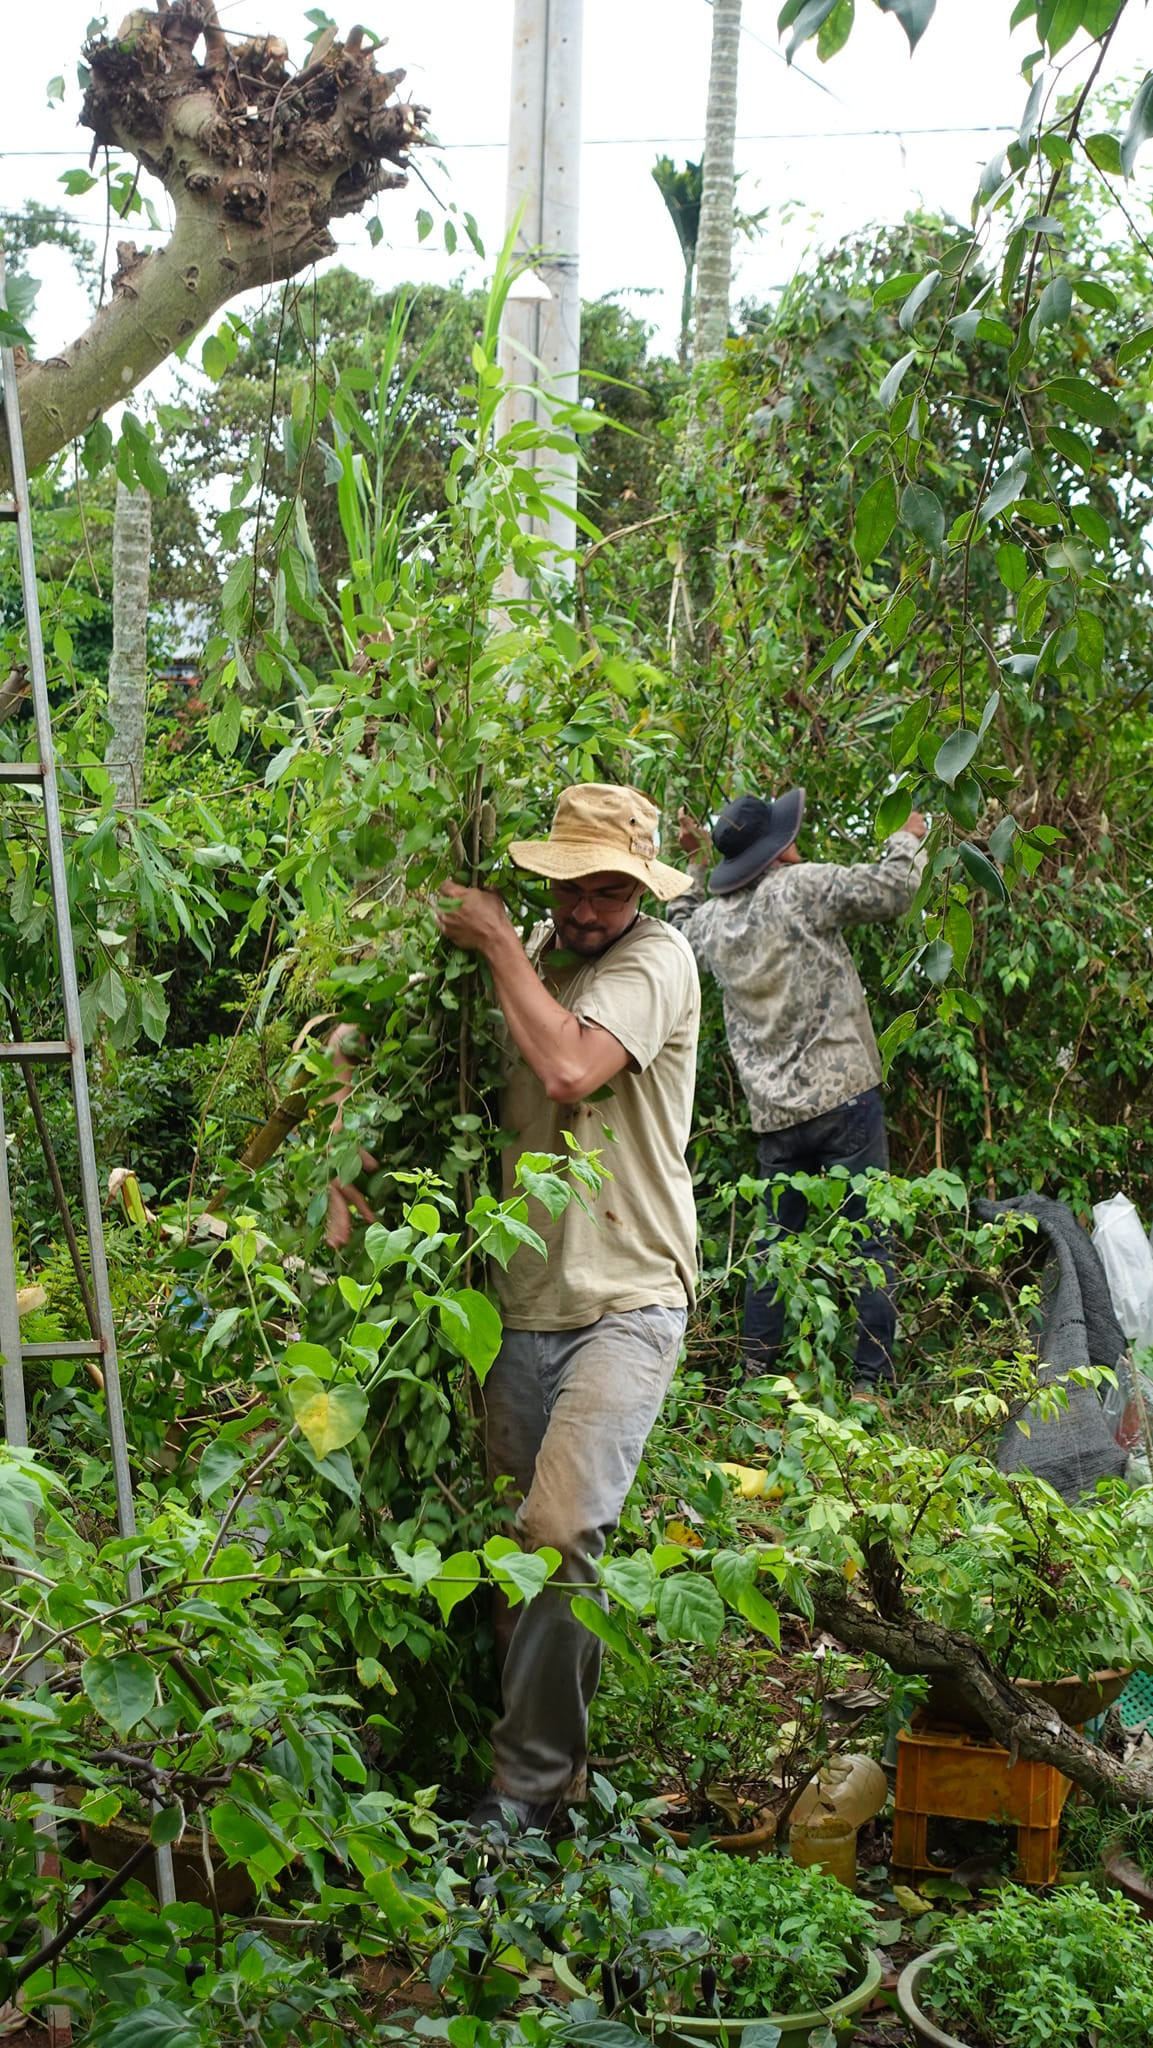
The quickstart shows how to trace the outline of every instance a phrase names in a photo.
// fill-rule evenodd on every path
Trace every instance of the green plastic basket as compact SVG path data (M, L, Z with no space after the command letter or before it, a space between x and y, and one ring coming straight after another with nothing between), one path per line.
M1128 1728L1135 1728L1153 1720L1153 1672L1134 1672L1129 1679L1117 1703L1117 1709L1122 1725Z

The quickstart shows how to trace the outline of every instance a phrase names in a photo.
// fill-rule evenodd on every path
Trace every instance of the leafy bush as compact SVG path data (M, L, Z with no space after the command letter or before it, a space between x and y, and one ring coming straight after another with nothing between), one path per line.
M1153 1935L1131 1903L1119 1898L1102 1899L1082 1884L1044 1899L1018 1887L1007 1886L989 1910L957 1923L951 1951L933 1964L924 1998L941 2024L977 2048L1076 2048L1147 2048L1153 1997Z
M733 1857L710 1849L689 1850L678 1856L661 1857L643 1882L608 1869L612 1909L626 1920L623 1930L593 1909L589 1872L581 1887L581 1931L621 1987L633 1972L652 2005L735 2018L821 2008L843 1995L873 1926L871 1908L826 1873L774 1859Z

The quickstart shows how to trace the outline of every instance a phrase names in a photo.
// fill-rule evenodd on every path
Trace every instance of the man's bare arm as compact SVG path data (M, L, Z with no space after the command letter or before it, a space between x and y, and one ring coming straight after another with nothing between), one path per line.
M537 976L511 923L501 897L496 892L471 889L447 881L441 888L441 897L454 899L454 909L437 911L438 929L453 943L481 953L489 965L498 1002L519 1051L543 1085L550 1100L567 1103L583 1100L627 1067L630 1058L624 1046L604 1027L583 1023L552 996Z

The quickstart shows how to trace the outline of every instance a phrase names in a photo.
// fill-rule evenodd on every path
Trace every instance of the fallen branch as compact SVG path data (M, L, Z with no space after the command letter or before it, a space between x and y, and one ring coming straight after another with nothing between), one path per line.
M849 1650L877 1656L901 1675L948 1675L1013 1761L1019 1756L1056 1767L1100 1803L1133 1810L1153 1805L1153 1761L1140 1756L1124 1764L1066 1724L1052 1707L1023 1693L996 1670L974 1639L907 1612L887 1620L866 1608L832 1580L819 1580L811 1588L816 1621Z

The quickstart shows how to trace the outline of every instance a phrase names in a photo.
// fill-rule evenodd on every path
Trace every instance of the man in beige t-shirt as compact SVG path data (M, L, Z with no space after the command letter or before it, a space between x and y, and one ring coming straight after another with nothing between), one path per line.
M556 1219L534 1202L530 1221L547 1244L548 1260L523 1247L495 1282L505 1327L502 1347L484 1385L489 1473L511 1476L523 1497L516 1523L526 1548L555 1547L562 1556L555 1583L517 1612L502 1670L504 1712L493 1734L494 1782L471 1816L475 1824L544 1828L585 1768L588 1706L599 1678L600 1642L571 1615L571 1590L596 1593L598 1560L617 1520L677 1361L695 1282L695 1211L685 1153L692 1113L700 998L692 951L679 933L639 909L644 890L667 902L690 887L687 877L656 859L657 810L642 794L627 787L587 784L562 792L548 840L512 845L516 865L552 880L553 918L524 949L497 894L445 884L443 894L457 901L437 919L446 938L485 955L511 1047L501 1121L516 1135L505 1156L506 1192L522 1152L566 1153L566 1133L585 1150L599 1152L608 1177L587 1210L574 1199Z

